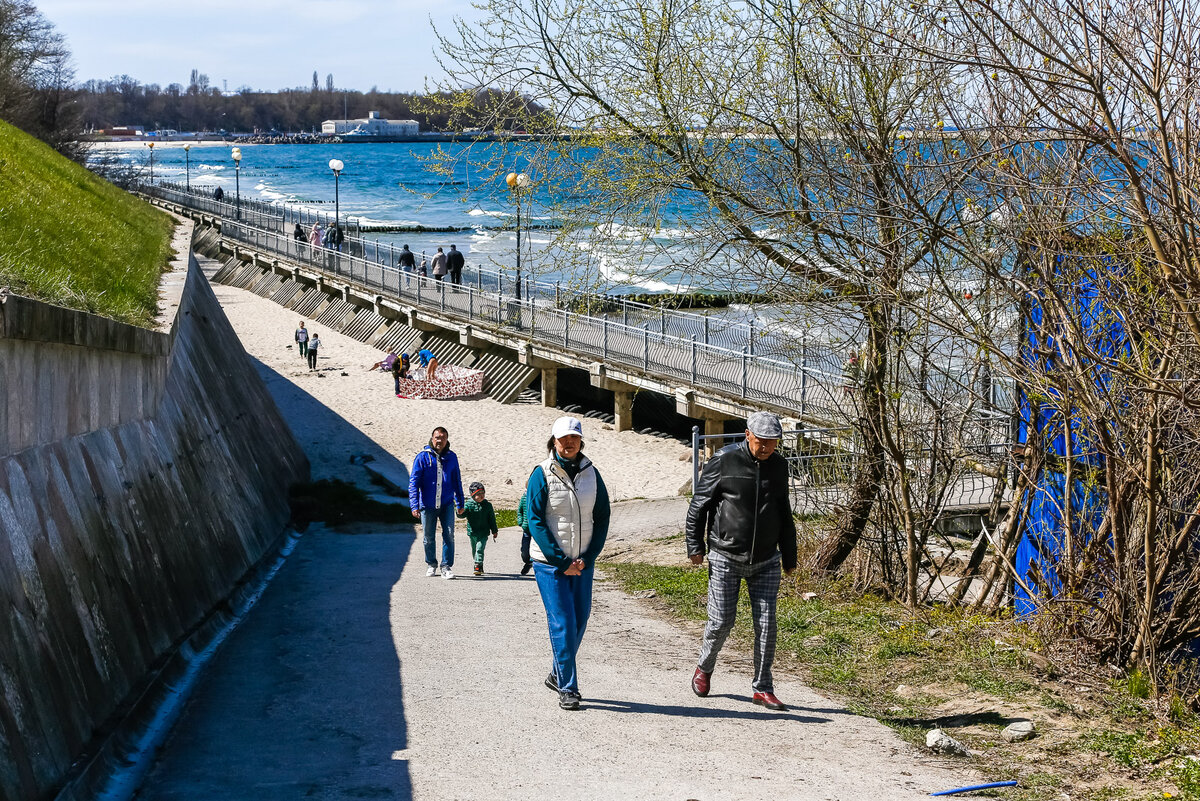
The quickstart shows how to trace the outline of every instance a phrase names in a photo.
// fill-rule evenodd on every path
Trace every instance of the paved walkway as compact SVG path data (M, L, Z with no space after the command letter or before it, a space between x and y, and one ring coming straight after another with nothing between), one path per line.
M137 797L143 801L186 799L573 799L917 799L932 791L972 783L957 766L944 767L909 747L878 722L854 716L795 681L777 676L777 693L792 709L776 714L751 705L749 653L730 644L715 676L713 696L699 700L688 689L699 637L652 615L647 605L602 582L597 584L593 617L579 662L584 708L571 714L557 709L557 697L542 685L551 663L544 616L533 579L517 575L519 534L510 528L489 546L486 577L427 578L413 527L383 528L358 525L349 531L310 528L247 619L220 650ZM682 508L678 499L664 503L626 502L614 510L614 549L638 537L666 537L678 530L669 519ZM459 570L470 573L464 531L457 537ZM358 467L326 464L321 472L358 471ZM365 434L346 425L347 437ZM310 459L322 452L309 442Z

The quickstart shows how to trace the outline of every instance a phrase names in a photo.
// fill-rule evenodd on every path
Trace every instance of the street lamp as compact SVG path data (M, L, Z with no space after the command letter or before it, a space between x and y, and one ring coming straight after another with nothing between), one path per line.
M235 164L235 186L237 206L236 218L240 221L240 162L242 157L242 153L239 147L234 147L231 154Z
M182 147L185 151L186 175L186 187L188 192L190 193L190 154L191 144L187 143Z
M150 151L150 184L152 185L154 182L153 170L154 162L154 144L155 143L151 142L146 144Z
M344 169L344 165L342 161L337 159L330 159L329 166L333 173L335 178L335 231L339 226L340 207L339 198L339 180L340 172Z
M521 191L529 186L530 180L528 174L512 172L506 176L505 181L516 197L517 216L516 227L517 242L515 296L517 300L521 300Z

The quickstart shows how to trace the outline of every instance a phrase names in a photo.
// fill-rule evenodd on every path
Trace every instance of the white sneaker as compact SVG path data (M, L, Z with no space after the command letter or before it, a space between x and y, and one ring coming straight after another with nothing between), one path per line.
M434 577L437 573L437 568L431 566L427 568L426 575L428 577Z
M449 580L453 579L455 577L453 571L448 567L442 568L442 575L444 579Z

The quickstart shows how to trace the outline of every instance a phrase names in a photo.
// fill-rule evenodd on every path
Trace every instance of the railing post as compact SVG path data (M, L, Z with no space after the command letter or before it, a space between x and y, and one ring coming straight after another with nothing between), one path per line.
M560 309L560 293L561 289L559 281L555 281L555 307Z
M649 372L649 324L648 322L643 325L644 338L644 353L643 355L644 371Z
M475 292L468 290L469 296L469 304L468 319L473 319L474 306Z
M742 399L746 399L748 392L748 369L749 355L748 348L744 348L742 355L742 382L741 395Z
M535 331L535 324L534 305L533 298L526 293L526 298L529 321L529 329L532 335Z
M697 381L697 342L694 335L691 340L691 379L694 386Z
M482 290L482 270L477 267L476 270L476 286L478 290Z
M440 299L440 307L442 311L445 311L446 304L445 297L445 282L441 280L438 284Z
M564 338L563 343L565 347L569 346L569 332L570 312L566 311L564 314Z
M660 307L660 333L664 335L666 334L667 320L667 315L665 307Z
M423 282L420 276L416 276L416 293L418 305L421 303L422 285Z
M708 315L703 316L703 323L704 343L706 346L710 344L710 319Z
M752 318L748 324L748 349L750 355L754 355L754 321Z
M802 332L801 341L801 381L800 404L800 417L802 421L805 419L806 409L807 367L807 352L808 338L807 329Z
M699 426L693 426L692 431L692 462L693 466L692 477L692 492L694 493L698 484L700 472L700 431Z
M604 316L602 323L602 354L606 361L607 360L608 354L608 323L607 316Z
M622 300L623 322L625 326L629 326L628 305L626 301Z

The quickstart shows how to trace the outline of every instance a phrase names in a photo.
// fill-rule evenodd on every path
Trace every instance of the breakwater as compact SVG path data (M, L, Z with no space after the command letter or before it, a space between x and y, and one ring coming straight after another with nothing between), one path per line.
M190 261L170 332L149 331L11 295L0 300L0 595L0 799L48 799L82 771L107 734L137 701L151 678L176 649L200 628L279 542L289 517L287 487L308 477L308 463L238 341L194 259Z

